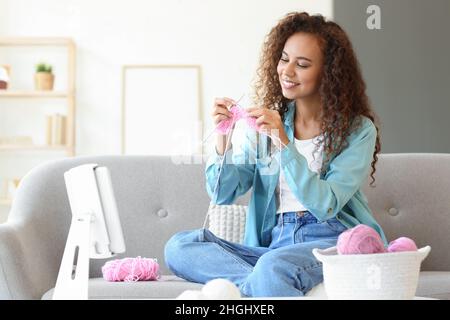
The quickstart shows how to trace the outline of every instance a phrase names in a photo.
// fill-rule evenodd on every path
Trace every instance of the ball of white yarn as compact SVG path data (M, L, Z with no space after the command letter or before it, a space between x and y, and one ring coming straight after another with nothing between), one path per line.
M206 298L203 293L199 290L185 290L184 292L179 295L176 299L183 300L205 300Z
M206 283L203 287L201 291L206 298L206 299L221 300L236 299L240 299L241 297L240 291L236 285L229 280L225 279L218 278L210 281Z

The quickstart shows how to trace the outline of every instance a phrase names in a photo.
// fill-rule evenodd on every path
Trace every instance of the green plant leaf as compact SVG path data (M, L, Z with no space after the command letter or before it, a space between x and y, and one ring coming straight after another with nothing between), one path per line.
M36 65L36 72L41 72L52 73L52 66L44 63L40 63Z

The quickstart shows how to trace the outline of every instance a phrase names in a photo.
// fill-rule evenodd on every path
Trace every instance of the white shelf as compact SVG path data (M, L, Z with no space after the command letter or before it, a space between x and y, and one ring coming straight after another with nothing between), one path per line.
M68 149L72 149L68 146L64 145L57 145L53 146L45 145L28 145L30 146L24 145L0 145L0 151L18 151L22 150L27 151L27 150L32 151L65 151Z
M61 91L35 91L15 90L0 90L0 98L67 98L73 96L67 92Z
M10 206L12 203L12 199L6 198L0 198L0 206Z
M74 42L70 38L56 37L49 38L47 37L0 37L0 46L73 46Z

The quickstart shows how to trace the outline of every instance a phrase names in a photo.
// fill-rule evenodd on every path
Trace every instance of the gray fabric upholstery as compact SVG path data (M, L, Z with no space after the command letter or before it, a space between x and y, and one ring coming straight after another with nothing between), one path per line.
M144 156L104 156L100 157L79 157L48 162L35 168L25 176L19 187L7 223L0 225L0 299L39 299L55 285L69 227L71 215L62 173L75 166L87 163L97 163L110 169L118 207L121 216L127 248L126 253L116 258L135 256L154 257L158 259L163 274L169 275L163 259L164 243L177 231L202 227L209 203L205 188L204 164L174 164L170 157ZM408 236L416 239L419 246L430 245L433 249L423 265L423 271L448 271L444 272L428 272L421 275L418 294L443 298L448 297L449 287L450 256L448 248L450 243L450 199L447 194L450 187L450 154L380 154L377 165L375 189L365 185L363 190L369 201L369 205L390 239L400 236ZM181 291L198 285L181 281L167 281L156 283L111 284L99 279L91 279L90 293L93 298L120 297L142 297L157 298L176 297ZM101 277L101 267L106 260L91 260L90 278ZM238 204L247 204L249 194L237 201ZM389 209L398 209L398 215L389 214Z
M164 275L157 281L124 282L109 282L105 281L101 278L93 278L89 280L89 299L172 299L176 297L186 290L201 290L202 284L195 283L186 281L173 275ZM43 300L52 299L54 288L45 293L42 298Z
M113 283L104 281L102 278L93 278L89 280L89 299L147 299L151 298L158 299L172 299L176 297L185 290L200 290L202 286L201 284L189 282L172 275L166 275L161 277L158 281L154 281L130 283L117 282ZM423 271L420 275L416 296L450 300L450 272L433 272ZM43 295L42 299L46 300L52 298L54 287Z
M450 245L450 199L449 195L450 185L450 154L382 154L379 158L375 175L375 188L369 187L367 183L363 190L368 199L369 205L377 220L383 228L389 241L402 236L406 236L414 239L419 247L430 245L432 250L422 265L423 271L450 271L450 254L448 253Z
M420 275L419 282L416 294L418 296L428 297L438 299L450 300L450 272L423 271L422 271Z

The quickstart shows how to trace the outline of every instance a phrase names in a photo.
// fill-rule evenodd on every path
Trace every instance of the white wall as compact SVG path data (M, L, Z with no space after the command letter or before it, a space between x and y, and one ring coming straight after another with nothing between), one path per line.
M263 39L273 25L285 14L291 11L306 11L332 17L332 0L146 0L111 1L103 0L0 0L0 36L57 36L72 37L77 45L77 85L76 155L120 154L121 150L121 73L123 64L201 64L203 75L203 104L206 133L212 128L209 113L215 96L228 96L236 99L244 92L250 93L250 83L254 75ZM9 172L19 166L16 161L2 162L6 155L0 154L0 167ZM27 170L25 165L21 170ZM33 111L29 110L30 117Z
M0 36L66 36L74 38L77 45L77 155L120 153L120 141L121 65L126 64L200 64L203 69L203 100L205 109L209 109L215 96L226 96L236 97L249 90L249 84L254 74L263 38L276 21L289 11L304 10L313 13L319 12L327 16L332 15L332 0L293 1L289 0L184 0L130 0L126 1L88 0L0 0Z

